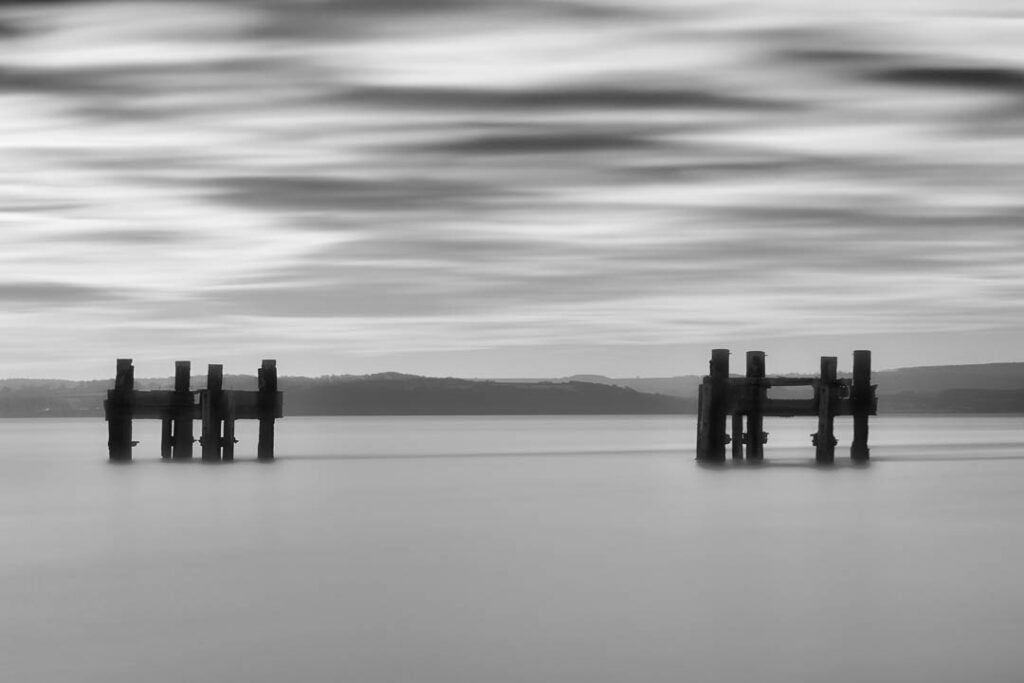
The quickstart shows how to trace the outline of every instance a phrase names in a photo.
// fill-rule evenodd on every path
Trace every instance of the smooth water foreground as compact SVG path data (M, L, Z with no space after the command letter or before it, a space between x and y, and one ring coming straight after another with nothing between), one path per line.
M363 682L880 681L1020 681L1024 668L1024 418L958 417L882 417L872 423L872 463L864 468L848 465L848 430L842 433L837 467L815 468L808 420L769 420L765 467L702 467L693 462L693 419L660 417L290 418L278 423L278 461L256 463L253 425L240 429L239 461L222 465L160 462L158 425L137 422L136 462L122 466L106 462L103 420L0 420L0 539L0 668L8 681L326 681Z

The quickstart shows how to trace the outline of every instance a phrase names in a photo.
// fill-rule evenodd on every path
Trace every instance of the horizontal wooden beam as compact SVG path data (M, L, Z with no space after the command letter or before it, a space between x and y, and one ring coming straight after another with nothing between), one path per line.
M816 378L778 377L769 377L764 380L769 387L778 386L815 386L819 384L820 380Z
M786 377L769 377L760 378L734 377L729 378L730 386L738 386L740 387L753 385L771 387L798 386L817 386L820 382L820 378ZM852 380L843 378L837 380L837 384L848 386L852 385Z
M128 413L131 419L165 419L173 417L183 397L192 403L192 419L202 419L201 406L195 401L195 395L203 392L192 392L185 394L173 391L161 390L123 392L121 395L126 399ZM227 413L231 404L232 419L259 419L266 416L262 413L262 394L258 391L227 390L220 392L221 407ZM283 392L273 392L273 418L283 418ZM114 392L107 392L111 397Z
M259 419L267 416L262 413L262 393L258 391L242 391L232 390L222 392L226 397L230 397L234 404L235 419ZM277 391L273 394L273 418L283 418L283 392Z
M761 405L761 413L767 417L797 417L801 416L814 417L818 416L819 408L817 400L813 398L801 399L787 399L767 398ZM749 397L738 397L729 407L728 414L745 414L750 412L753 406ZM836 399L836 410L835 415L840 416L854 415L854 403L848 398ZM877 403L871 405L868 415L877 415Z

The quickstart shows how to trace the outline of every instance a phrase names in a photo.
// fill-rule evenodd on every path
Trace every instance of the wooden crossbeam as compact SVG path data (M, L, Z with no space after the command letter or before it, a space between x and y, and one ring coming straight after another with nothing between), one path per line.
M177 394L173 391L161 390L144 390L140 391L132 391L130 395L131 415L132 419L161 419L175 414ZM229 400L234 403L233 410L236 419L259 419L266 411L259 391L224 390L220 392L222 409L226 409ZM189 395L188 409L191 421L202 419L201 407L193 398L202 392L197 391ZM275 418L283 418L283 393L275 392L272 404L272 413Z

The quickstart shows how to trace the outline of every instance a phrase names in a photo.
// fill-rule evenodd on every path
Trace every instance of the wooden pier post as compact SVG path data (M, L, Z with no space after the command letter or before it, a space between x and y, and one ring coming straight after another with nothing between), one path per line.
M814 440L816 448L816 461L820 464L833 464L836 441L834 435L834 420L838 396L837 387L837 357L821 357L821 372L817 395L818 415L818 427Z
M194 434L193 429L194 407L194 398L190 389L191 367L190 361L176 361L175 367L173 446L173 459L189 459L193 457Z
M696 450L697 461L702 461L706 459L706 455L708 451L708 443L710 436L710 416L711 386L706 376L703 381L698 387L697 427Z
M727 418L730 412L729 363L729 349L712 349L709 375L704 378L700 396L702 413L698 437L697 460L711 462L723 462L725 458L725 447L730 438L727 432Z
M765 437L763 430L763 410L767 391L764 385L765 371L765 353L761 351L748 351L746 355L746 368L747 388L749 399L749 411L747 415L746 456L748 461L762 461L764 456L763 448Z
M277 414L278 392L278 382L276 360L264 359L258 373L259 434L258 438L257 457L262 460L272 460L274 456L275 425L274 421Z
M202 401L202 421L201 444L202 459L209 461L219 461L221 457L220 452L221 444L222 412L223 366L219 364L208 364L207 389Z
M732 434L731 438L732 458L735 461L743 461L743 448L744 444L743 433L743 413L739 412L735 412L732 416Z
M869 460L868 433L868 416L872 412L874 396L870 382L871 372L871 352L867 350L854 350L853 355L853 382L851 390L851 405L853 417L853 439L851 447L851 458L855 461L865 461Z
M169 417L163 417L161 420L162 424L161 437L161 457L164 459L169 459L172 457L173 445L173 420Z
M108 422L108 443L109 459L115 461L127 461L132 459L132 448L135 444L132 438L132 394L134 390L134 370L131 359L117 359L115 383L113 390L108 391L108 397L105 403L106 418Z
M222 460L231 462L234 458L234 449L236 441L235 436L235 425L236 413L233 399L230 394L224 394L223 428L222 449Z

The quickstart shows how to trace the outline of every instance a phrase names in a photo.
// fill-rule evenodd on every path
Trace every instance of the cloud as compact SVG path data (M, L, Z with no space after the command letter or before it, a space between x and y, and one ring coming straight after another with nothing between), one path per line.
M498 0L323 0L312 5L342 13L355 12L407 16L411 13L449 12L453 10L464 10L484 7L495 4Z
M1024 71L1006 68L961 66L957 67L923 66L904 66L866 72L868 77L882 82L913 87L985 91L1019 98L1024 97Z
M861 18L804 3L763 4L752 0L698 8L654 1L618 7L606 2L411 1L282 3L205 0L190 4L93 2L0 9L0 20L17 28L0 60L0 143L6 163L0 169L1 299L17 311L9 339L29 358L45 332L52 345L63 335L97 354L124 340L155 353L277 345L338 364L351 357L432 349L554 348L698 343L736 333L783 337L810 329L835 335L987 327L1008 330L1024 296L1021 181L1020 48L983 21L964 28L970 39L941 42L943 17L925 7L902 31L882 31L869 11Z
M890 64L899 55L892 53L887 53L866 49L851 47L791 47L787 46L775 50L776 54L782 58L820 66L857 66ZM842 43L843 37L837 35L832 37ZM799 39L807 40L808 36L800 34Z
M511 8L502 0L315 0L289 7L287 13L318 17L333 16L348 18L355 16L364 16L385 19L415 20L426 15L454 15L472 13L483 13L506 12ZM600 2L572 1L553 2L542 0L519 0L512 9L536 16L557 16L579 19L610 20L640 14L640 10L629 9ZM273 9L276 3L266 3L266 9Z
M761 99L713 89L675 89L662 83L645 87L616 83L585 86L570 84L518 90L491 88L439 88L386 86L357 88L344 94L344 100L373 103L383 106L411 107L417 109L446 109L464 112L479 109L513 112L524 110L534 114L548 110L572 110L693 109L788 110L797 106L781 100Z
M43 308L68 307L123 298L121 294L105 288L58 282L0 282L0 302L7 304L25 306L37 306Z
M625 134L615 131L580 131L571 130L554 130L512 133L480 134L446 142L427 145L427 149L455 154L507 155L528 154L553 156L594 152L627 151L654 145L651 141L637 135Z
M0 91L13 92L37 93L80 94L88 93L123 94L123 90L115 87L106 77L110 74L104 71L86 70L69 71L5 66L0 68Z
M219 178L212 183L219 188L217 195L220 199L250 207L292 212L346 212L350 211L395 212L469 207L485 202L491 198L506 196L510 193L482 183L469 180L451 181L411 176L396 176L378 179L354 178L327 178L296 175L292 176L258 176Z
M166 229L139 229L123 230L90 230L78 231L66 237L66 241L73 241L88 245L131 246L137 245L158 246L173 244L179 244L188 240L187 236L175 231Z

